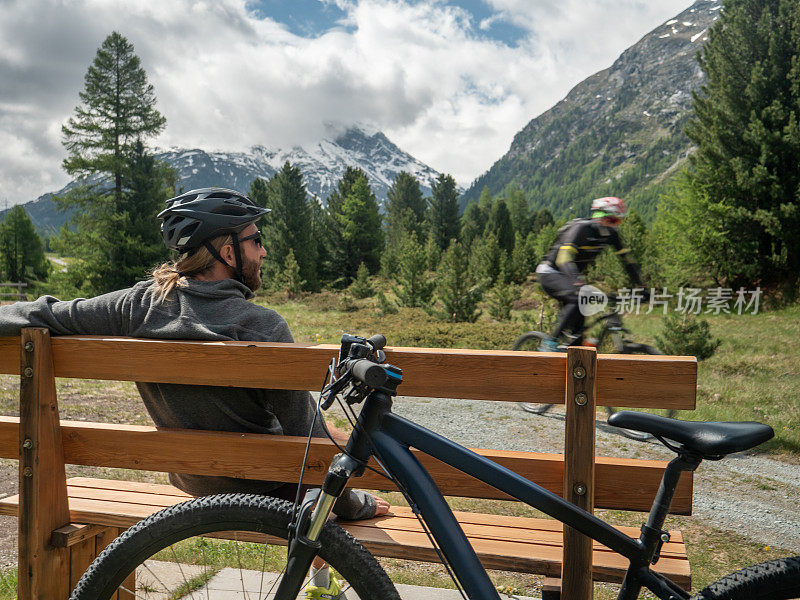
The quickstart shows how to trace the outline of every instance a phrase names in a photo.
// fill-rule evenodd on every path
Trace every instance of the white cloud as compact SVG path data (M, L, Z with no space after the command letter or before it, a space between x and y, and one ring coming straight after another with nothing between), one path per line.
M254 144L273 145L302 144L322 136L325 122L371 122L403 148L440 171L450 172L466 185L506 151L514 134L529 120L555 103L575 84L592 73L608 66L625 47L688 5L686 1L645 2L632 0L581 2L574 0L489 0L499 13L489 19L507 19L531 34L514 49L487 37L465 11L434 0L411 4L397 0L327 0L348 11L344 26L312 39L297 37L281 24L247 13L245 0L190 1L124 0L5 0L0 16L0 151L3 186L0 196L13 203L28 200L62 185L69 179L59 168L65 153L60 144L60 125L73 113L86 71L103 39L115 29L132 41L156 91L168 127L156 144L237 150Z

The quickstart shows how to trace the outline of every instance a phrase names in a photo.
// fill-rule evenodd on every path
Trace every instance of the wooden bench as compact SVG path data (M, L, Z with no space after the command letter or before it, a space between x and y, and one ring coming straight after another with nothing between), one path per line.
M185 494L171 486L88 478L65 479L65 464L228 476L295 482L305 446L305 438L184 430L168 430L128 425L59 421L54 377L291 389L315 389L337 346L238 342L185 342L87 336L50 338L45 330L27 329L20 338L0 338L0 372L21 374L21 417L0 417L0 457L20 459L20 495L0 500L0 514L19 516L19 598L63 599L95 555L123 529L162 508L188 499ZM566 403L565 455L479 449L480 453L586 508L649 510L665 462L595 456L595 405L691 409L695 404L696 363L693 357L597 355L592 348L570 349L569 355L495 351L388 348L388 360L404 369L403 396ZM591 580L620 582L627 566L621 558L553 520L459 512L458 518L487 568L534 573L563 578L565 597L590 598ZM433 561L436 557L409 508L393 507L387 517L342 524L377 556ZM429 457L419 456L446 495L499 499L507 496ZM683 587L690 586L690 571L681 534L673 531L655 568ZM311 444L306 482L320 484L336 448L327 440L318 439ZM671 513L691 514L692 477L686 473L676 493ZM387 489L386 480L368 471L356 484L367 489ZM250 457L270 456L269 465ZM638 528L627 528L627 534L638 537Z

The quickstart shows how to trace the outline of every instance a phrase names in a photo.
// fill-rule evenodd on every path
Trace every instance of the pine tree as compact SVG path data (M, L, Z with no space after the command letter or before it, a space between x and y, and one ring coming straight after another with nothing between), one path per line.
M55 199L59 209L74 209L75 215L71 220L72 229L64 229L53 245L80 260L75 273L85 280L78 285L93 293L101 293L133 284L164 255L162 250L157 251L153 241L158 232L155 215L173 193L177 176L170 167L155 160L146 150L143 140L162 132L166 121L155 108L155 94L129 42L115 31L104 41L86 75L84 89L79 95L82 102L62 129L63 143L69 154L63 165L68 174L79 176L79 184L63 196Z
M428 260L424 249L417 241L415 236L409 233L402 241L402 249L399 259L398 268L393 277L396 283L394 291L400 305L407 307L425 307L429 305L434 289L434 282L429 279L427 273Z
M544 208L536 211L530 215L530 231L537 235L546 227L554 224L554 219L551 212L548 209Z
M134 144L123 174L123 194L119 214L116 239L110 248L111 263L112 267L104 276L106 289L116 289L125 287L145 277L149 268L166 260L168 254L154 217L164 206L165 201L173 194L178 176L172 168L146 151L141 139Z
M363 299L371 296L376 292L369 279L369 272L364 263L362 262L358 267L355 279L350 287L350 291L355 299Z
M486 296L487 303L490 316L499 321L505 321L510 320L513 303L520 298L521 292L518 286L508 280L504 271L502 271L493 287L488 292Z
M426 204L418 181L409 173L401 171L395 178L387 193L387 232L386 237L387 245L391 245L401 240L406 232L412 232L420 242L423 238Z
M6 213L4 220L0 224L0 259L2 260L3 276L7 282L29 282L34 279L45 280L49 272L49 262L45 256L42 242L35 230L33 224L24 208L20 205L16 205Z
M62 164L69 175L89 176L101 173L112 177L114 184L114 198L118 204L122 199L122 179L133 143L158 134L165 128L166 120L155 108L156 99L153 86L147 82L147 77L138 57L133 52L133 45L119 33L113 31L103 42L86 74L84 90L78 94L83 103L75 108L75 113L62 128L63 143L69 154Z
M471 202L467 206L461 218L460 238L466 250L469 252L474 241L481 236L485 228L488 217L480 207L478 203Z
M474 242L473 242L469 256L469 268L477 280L487 285L493 285L497 280L500 273L505 268L506 256L505 251L500 248L497 237L494 232L490 232Z
M482 190L477 203L479 207L483 213L487 218L494 200L494 198L486 185Z
M508 185L504 193L505 199L514 231L518 233L524 238L530 230L531 224L529 205L527 200L523 191Z
M333 214L338 229L341 234L337 251L342 269L340 274L348 283L354 279L359 265L364 262L370 273L375 273L379 267L384 241L378 204L365 175L361 175L354 182L349 193L344 199L338 212Z
M305 283L307 289L316 289L318 281L317 274L317 246L312 235L312 210L301 171L287 161L266 184L256 183L257 179L251 185L250 193L255 202L273 210L264 220L263 227L264 238L269 241L265 246L267 253L265 261L268 265L274 265L273 270L280 271L284 269L289 250L291 250L299 267L300 277Z
M277 278L277 284L280 289L284 290L290 300L291 299L298 297L305 286L306 282L302 279L300 265L296 260L293 251L290 247L286 255L283 268Z
M526 241L519 232L516 232L514 247L509 260L509 270L508 268L509 279L515 283L521 283L525 281L533 266L531 263L531 257L526 245Z
M468 259L463 249L459 243L455 242L444 252L437 274L436 294L441 306L435 313L439 319L451 322L475 322L481 313L476 307L482 298L483 286L477 283L469 270Z
M674 312L663 317L661 334L655 336L659 349L666 354L673 355L685 355L694 356L700 361L712 357L722 340L712 338L708 321L686 313Z
M485 233L493 233L496 237L499 245L502 250L509 253L513 250L514 242L514 228L511 221L511 217L504 198L497 198L492 206L486 228Z
M349 256L350 248L345 238L344 223L342 216L343 206L346 198L352 194L354 186L358 180L363 178L368 184L368 178L365 172L360 168L347 166L342 177L337 183L336 189L329 195L326 201L327 205L321 224L322 237L320 241L324 246L324 250L320 253L325 256L326 260L321 266L324 281L340 286L346 285L353 278L349 275L352 261ZM351 274L356 274L354 269ZM356 263L355 268L360 264Z
M800 4L795 0L726 0L719 19L709 30L709 39L698 58L708 81L694 97L694 117L686 128L686 134L697 146L687 184L682 191L686 195L673 210L688 212L688 219L682 223L690 246L696 246L701 269L732 286L749 284L757 280L772 282L783 280L796 281L800 272L800 173L796 160L800 153Z
M545 256L557 239L558 231L558 226L554 223L543 227L535 237L533 245L527 244L529 248L532 248L532 263L538 264Z
M458 238L459 230L458 198L459 196L455 181L450 175L441 174L436 180L431 182L432 194L428 214L429 227L439 248L443 251L450 244L451 240Z
M425 253L428 263L428 268L432 271L437 268L441 261L442 251L437 242L434 232L429 231L425 246Z

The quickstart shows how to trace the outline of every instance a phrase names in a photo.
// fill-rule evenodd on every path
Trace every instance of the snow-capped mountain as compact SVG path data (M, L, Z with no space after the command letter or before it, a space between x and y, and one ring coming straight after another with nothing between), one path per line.
M255 146L248 152L213 152L200 149L161 149L156 151L156 156L165 161L178 171L181 185L186 190L213 186L229 188L245 192L256 177L269 178L288 161L301 170L308 192L324 202L342 176L347 166L359 167L367 173L372 189L381 203L385 202L387 192L394 178L402 171L410 173L419 181L424 194L430 195L430 182L440 174L402 150L389 140L382 132L359 125L337 130L331 127L331 136L307 147L278 148L265 146ZM56 230L65 222L68 215L56 211L51 196L61 194L73 186L73 182L56 192L44 195L23 205L39 231Z
M430 181L440 174L400 149L381 132L360 126L352 127L308 147L276 148L265 146L255 146L245 153L208 152L200 149L172 149L158 152L157 156L177 169L185 190L213 185L245 191L255 177L269 178L288 161L302 171L308 192L324 201L334 188L347 166L359 167L367 173L372 188L379 200L384 200L393 180L399 172L405 171L416 177L426 193L430 193Z

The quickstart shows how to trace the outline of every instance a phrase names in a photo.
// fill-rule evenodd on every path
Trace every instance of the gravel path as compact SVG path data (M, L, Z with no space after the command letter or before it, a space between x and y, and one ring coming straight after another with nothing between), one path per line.
M718 462L704 461L695 474L693 516L707 521L717 528L740 533L759 543L782 548L800 555L800 466L746 453L738 453ZM563 453L564 408L556 407L543 416L526 413L516 403L439 399L398 398L394 406L395 412L419 423L455 441L470 447ZM597 455L666 460L675 455L658 441L639 442L630 440L612 432L613 428L598 420L597 429Z

